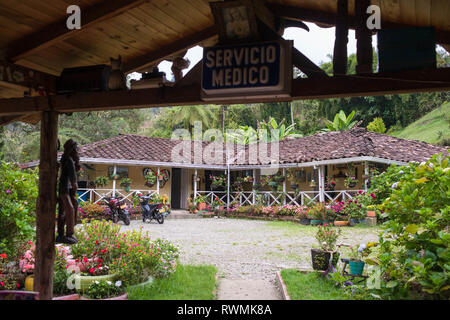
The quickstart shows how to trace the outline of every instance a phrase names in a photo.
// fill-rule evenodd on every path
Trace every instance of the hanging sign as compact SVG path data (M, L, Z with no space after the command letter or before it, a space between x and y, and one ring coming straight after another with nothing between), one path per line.
M292 64L291 59L292 41L275 41L267 42L228 46L221 46L204 48L203 58L202 81L202 96L203 100L231 99L259 97L289 96L292 76Z

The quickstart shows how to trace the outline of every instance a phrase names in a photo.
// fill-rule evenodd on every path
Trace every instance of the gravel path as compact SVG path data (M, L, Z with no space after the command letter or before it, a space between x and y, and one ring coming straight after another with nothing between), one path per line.
M286 268L311 268L310 248L317 243L314 237L316 227L302 226L287 222L273 222L239 219L215 218L203 219L167 219L161 226L155 222L146 225L141 221L132 221L130 226L122 226L121 231L144 226L144 230L149 230L152 237L168 239L179 246L181 252L180 261L184 264L212 264L218 268L218 276L227 280L258 280L275 283L276 271ZM371 228L354 227L352 228L343 228L343 234L339 241L348 244L365 243L378 240L377 229Z

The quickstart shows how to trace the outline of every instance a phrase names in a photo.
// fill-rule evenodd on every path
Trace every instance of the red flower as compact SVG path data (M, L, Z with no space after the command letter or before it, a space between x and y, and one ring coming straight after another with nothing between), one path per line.
M7 258L7 257L6 253L2 253L4 254L0 254L0 257L3 258Z
M94 268L90 268L90 273L94 274L95 273L95 269Z
M16 283L16 287L19 288L20 288L20 287L19 283Z

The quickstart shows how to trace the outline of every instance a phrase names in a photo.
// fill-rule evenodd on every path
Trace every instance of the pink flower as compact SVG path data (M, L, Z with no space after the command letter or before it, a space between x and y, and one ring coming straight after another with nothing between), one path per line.
M9 194L12 192L8 189L7 191L6 189L6 193Z

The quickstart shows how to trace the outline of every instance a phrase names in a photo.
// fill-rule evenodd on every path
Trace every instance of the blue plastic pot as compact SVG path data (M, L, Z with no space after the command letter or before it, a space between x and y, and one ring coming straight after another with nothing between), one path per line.
M360 261L351 261L350 259L349 263L350 269L350 273L354 275L362 275L365 263L366 262Z
M314 226L321 225L322 225L322 220L320 220L312 219L310 222L310 224Z

